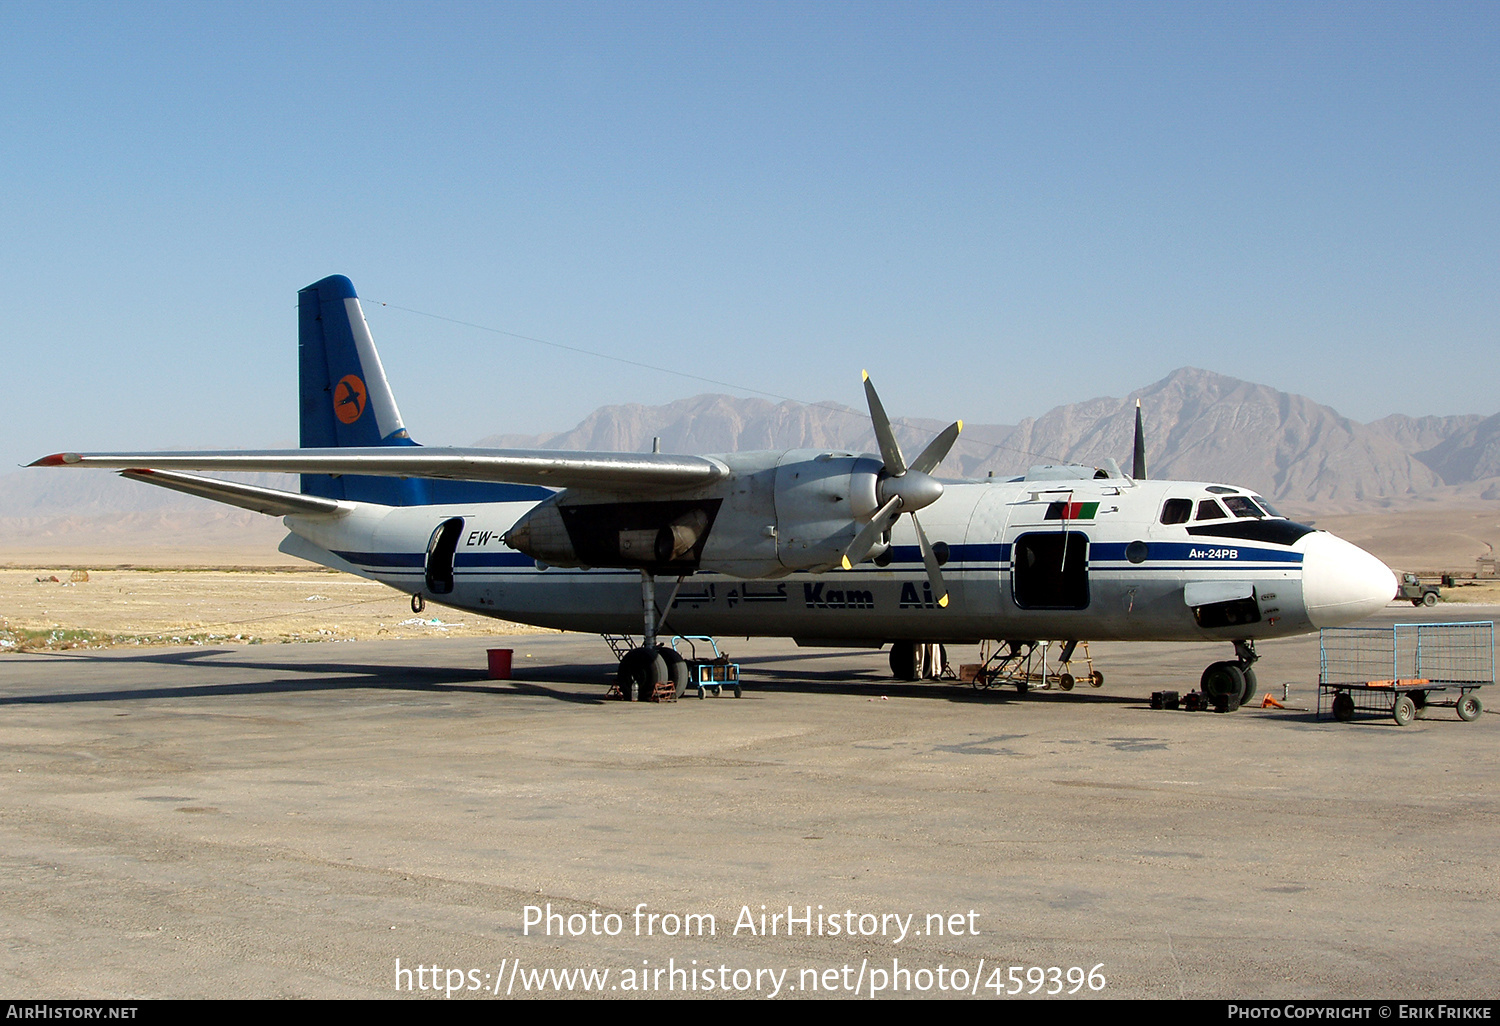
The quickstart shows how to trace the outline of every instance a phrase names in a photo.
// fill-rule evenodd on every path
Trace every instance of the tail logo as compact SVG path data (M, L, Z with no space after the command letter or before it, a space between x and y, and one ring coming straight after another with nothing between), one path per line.
M358 420L365 409L367 398L366 385L358 375L350 374L340 380L334 390L334 404L336 416L343 424L351 424Z

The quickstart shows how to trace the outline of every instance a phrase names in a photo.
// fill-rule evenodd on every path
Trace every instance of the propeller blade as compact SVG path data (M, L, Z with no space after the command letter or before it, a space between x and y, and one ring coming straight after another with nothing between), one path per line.
M863 379L868 405L878 444L886 472L892 476L900 476L906 472L907 466L895 437L888 417L867 372L862 371Z
M1135 428L1132 476L1134 480L1141 481L1147 479L1147 471L1141 401L1137 398L1136 407Z
M843 555L842 568L848 570L865 559L882 533L887 530L899 515L897 509L901 501L900 496L892 498L875 512L872 518L859 533Z
M911 517L918 539L931 586L939 607L944 608L948 605L949 597L940 569L937 557L915 514L911 513Z
M919 456L907 468L925 474L930 474L941 463L953 446L962 430L963 423L960 419L947 428L932 440Z

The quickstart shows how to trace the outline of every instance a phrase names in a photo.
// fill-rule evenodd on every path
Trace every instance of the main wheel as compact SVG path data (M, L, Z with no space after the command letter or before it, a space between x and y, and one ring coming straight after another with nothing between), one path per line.
M689 682L690 672L685 658L674 649L668 646L661 646L657 649L666 664L666 677L673 685L675 699L681 699L684 695Z
M1392 707L1392 715L1397 724L1403 726L1408 725L1415 716L1416 707L1412 700L1405 694L1398 696Z
M1355 708L1353 698L1346 692L1341 691L1336 694L1332 703L1332 713L1335 719L1341 722L1348 722L1353 719Z
M1239 664L1232 662L1217 662L1206 668L1200 680L1200 686L1204 694L1216 702L1231 702L1237 707L1246 685L1245 676Z
M1459 698L1455 705L1458 716L1466 722L1471 722L1479 718L1483 710L1482 704L1478 695L1471 693L1466 693Z
M630 650L622 659L617 674L617 683L623 699L627 701L646 701L651 698L657 682L669 679L665 660L658 650L639 648Z
M894 677L899 680L914 681L918 679L920 669L919 664L919 648L916 642L894 642L889 657L890 668Z

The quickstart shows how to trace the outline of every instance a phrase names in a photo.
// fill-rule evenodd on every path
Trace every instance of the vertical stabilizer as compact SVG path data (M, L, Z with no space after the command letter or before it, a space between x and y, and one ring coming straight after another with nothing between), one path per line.
M415 445L404 426L351 280L334 274L299 291L300 446L304 448L357 447ZM348 475L334 476L304 474L301 478L301 493L329 498L403 506L461 502L539 501L553 494L547 489L506 484Z
M403 424L353 286L349 278L335 274L299 291L300 446L316 448L413 444ZM423 502L421 481L353 476L302 475L302 493L337 499L378 502L389 505L411 505Z

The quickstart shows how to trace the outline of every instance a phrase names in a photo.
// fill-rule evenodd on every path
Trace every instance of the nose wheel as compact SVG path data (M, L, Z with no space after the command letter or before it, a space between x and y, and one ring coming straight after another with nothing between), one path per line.
M1252 665L1258 658L1251 641L1235 641L1237 660L1213 663L1205 669L1200 679L1200 689L1216 708L1225 711L1233 711L1250 702L1258 691L1258 684Z

